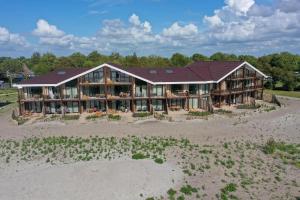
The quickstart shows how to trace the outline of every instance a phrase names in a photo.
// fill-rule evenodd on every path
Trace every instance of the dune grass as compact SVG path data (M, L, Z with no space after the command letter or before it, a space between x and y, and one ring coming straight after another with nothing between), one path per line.
M298 91L291 91L275 90L265 90L267 94L268 93L273 94L281 96L285 96L289 97L300 98L300 92Z

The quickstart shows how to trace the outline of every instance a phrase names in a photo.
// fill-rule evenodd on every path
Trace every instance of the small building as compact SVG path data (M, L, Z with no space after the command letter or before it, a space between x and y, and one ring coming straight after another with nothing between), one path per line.
M199 61L184 67L162 68L143 68L139 67L125 68L119 65L108 63L92 68L71 68L56 70L44 75L34 77L30 79L22 81L14 86L18 88L19 94L19 110L21 115L28 113L40 113L49 114L93 112L98 111L106 112L127 111L137 112L146 111L157 111L201 109L208 110L214 107L220 107L225 105L249 103L257 99L262 99L263 91L263 81L267 76L247 62L239 61Z

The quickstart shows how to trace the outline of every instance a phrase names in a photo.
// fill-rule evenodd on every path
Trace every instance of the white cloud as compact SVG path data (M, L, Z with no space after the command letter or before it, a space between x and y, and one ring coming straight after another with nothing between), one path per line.
M255 4L255 1L253 0L225 0L225 2L230 8L234 10L238 13L243 13L243 14L247 13L250 8Z
M33 34L39 38L40 43L40 47L46 46L55 49L57 48L72 51L86 51L97 50L104 53L109 53L113 51L117 51L124 54L135 52L149 54L162 54L166 55L179 51L185 53L193 53L197 51L211 53L209 52L221 51L239 53L253 53L284 50L295 49L299 51L300 31L300 4L298 0L278 0L278 4L268 5L262 5L258 4L253 0L224 0L224 6L215 10L212 15L208 15L203 18L204 26L198 26L194 23L189 23L183 24L176 22L156 33L152 32L152 26L150 22L143 20L137 15L133 13L126 22L119 19L104 20L101 27L94 36L88 37L80 37L66 33L55 26L50 24L45 20L39 20ZM6 31L0 30L0 43L8 38ZM289 6L292 2L295 6ZM11 40L15 36L10 36Z
M29 45L29 44L24 37L18 34L9 32L9 30L4 27L1 27L0 25L0 43L2 48L6 48L23 47L28 47Z
M57 28L56 26L52 25L50 25L47 21L43 19L39 19L36 25L37 25L37 27L33 32L34 35L44 37L59 37L64 35L65 33Z
M196 25L192 24L189 24L184 26L180 26L177 21L168 28L163 29L162 35L168 37L188 37L196 35L198 33L198 29Z

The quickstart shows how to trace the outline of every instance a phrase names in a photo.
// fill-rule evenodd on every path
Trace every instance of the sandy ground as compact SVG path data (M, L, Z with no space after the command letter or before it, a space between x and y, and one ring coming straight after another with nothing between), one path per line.
M182 171L174 165L166 163L159 165L150 160L113 160L111 161L100 161L80 162L72 164L60 165L42 164L38 165L34 164L29 164L16 167L11 167L0 171L0 199L11 200L21 199L26 200L32 200L49 199L53 200L68 199L72 200L91 199L108 200L106 199L125 200L129 200L142 199L140 195L149 196L164 195L167 190L175 185L180 183L183 175Z
M209 173L187 178L183 178L181 169L172 161L159 165L150 160L124 160L83 162L68 164L49 165L45 163L33 163L13 165L0 168L0 199L122 199L144 199L149 196L159 196L165 194L168 189L188 180L198 185L206 184L208 195L206 199L215 199L216 187L221 187L220 178L227 178L222 171L211 169ZM215 115L206 120L185 120L185 116L173 114L173 122L150 119L139 121L129 121L109 122L105 119L87 122L83 120L63 123L58 121L31 123L19 126L10 120L10 113L0 113L0 139L20 139L32 136L78 136L87 137L91 135L124 137L128 135L147 136L172 136L178 138L184 137L197 144L218 144L225 141L239 141L264 142L270 137L288 142L300 143L300 100L294 99L280 98L284 106L273 111L267 112L239 111L234 115ZM274 185L266 183L266 188L270 185L271 189L261 189L257 193L255 187L252 192L257 194L256 199L261 195L267 199L273 199L269 191L274 189L280 193L292 193L300 196L300 191L294 190L289 191L288 186L280 187L281 182ZM258 160L265 159L266 167L272 173L273 167L278 165L261 153L249 155L248 166L252 163L251 156ZM286 174L286 180L290 181L295 178L300 178L297 169L290 167L279 173ZM256 175L263 179L266 174Z

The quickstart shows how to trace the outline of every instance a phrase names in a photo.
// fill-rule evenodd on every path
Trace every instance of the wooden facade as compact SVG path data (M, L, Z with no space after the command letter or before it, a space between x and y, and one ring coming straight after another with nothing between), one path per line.
M256 99L261 99L263 92L263 77L255 71L244 66L238 69L217 83L201 83L197 84L187 82L183 84L174 84L170 83L162 84L151 84L142 80L106 66L79 77L56 87L51 86L35 87L25 87L19 88L18 96L19 98L19 113L22 115L30 112L34 112L46 114L52 114L94 112L98 111L107 112L113 112L118 111L122 112L157 111L169 111L199 109L210 110L212 105L218 107L225 105L244 103L250 103Z

